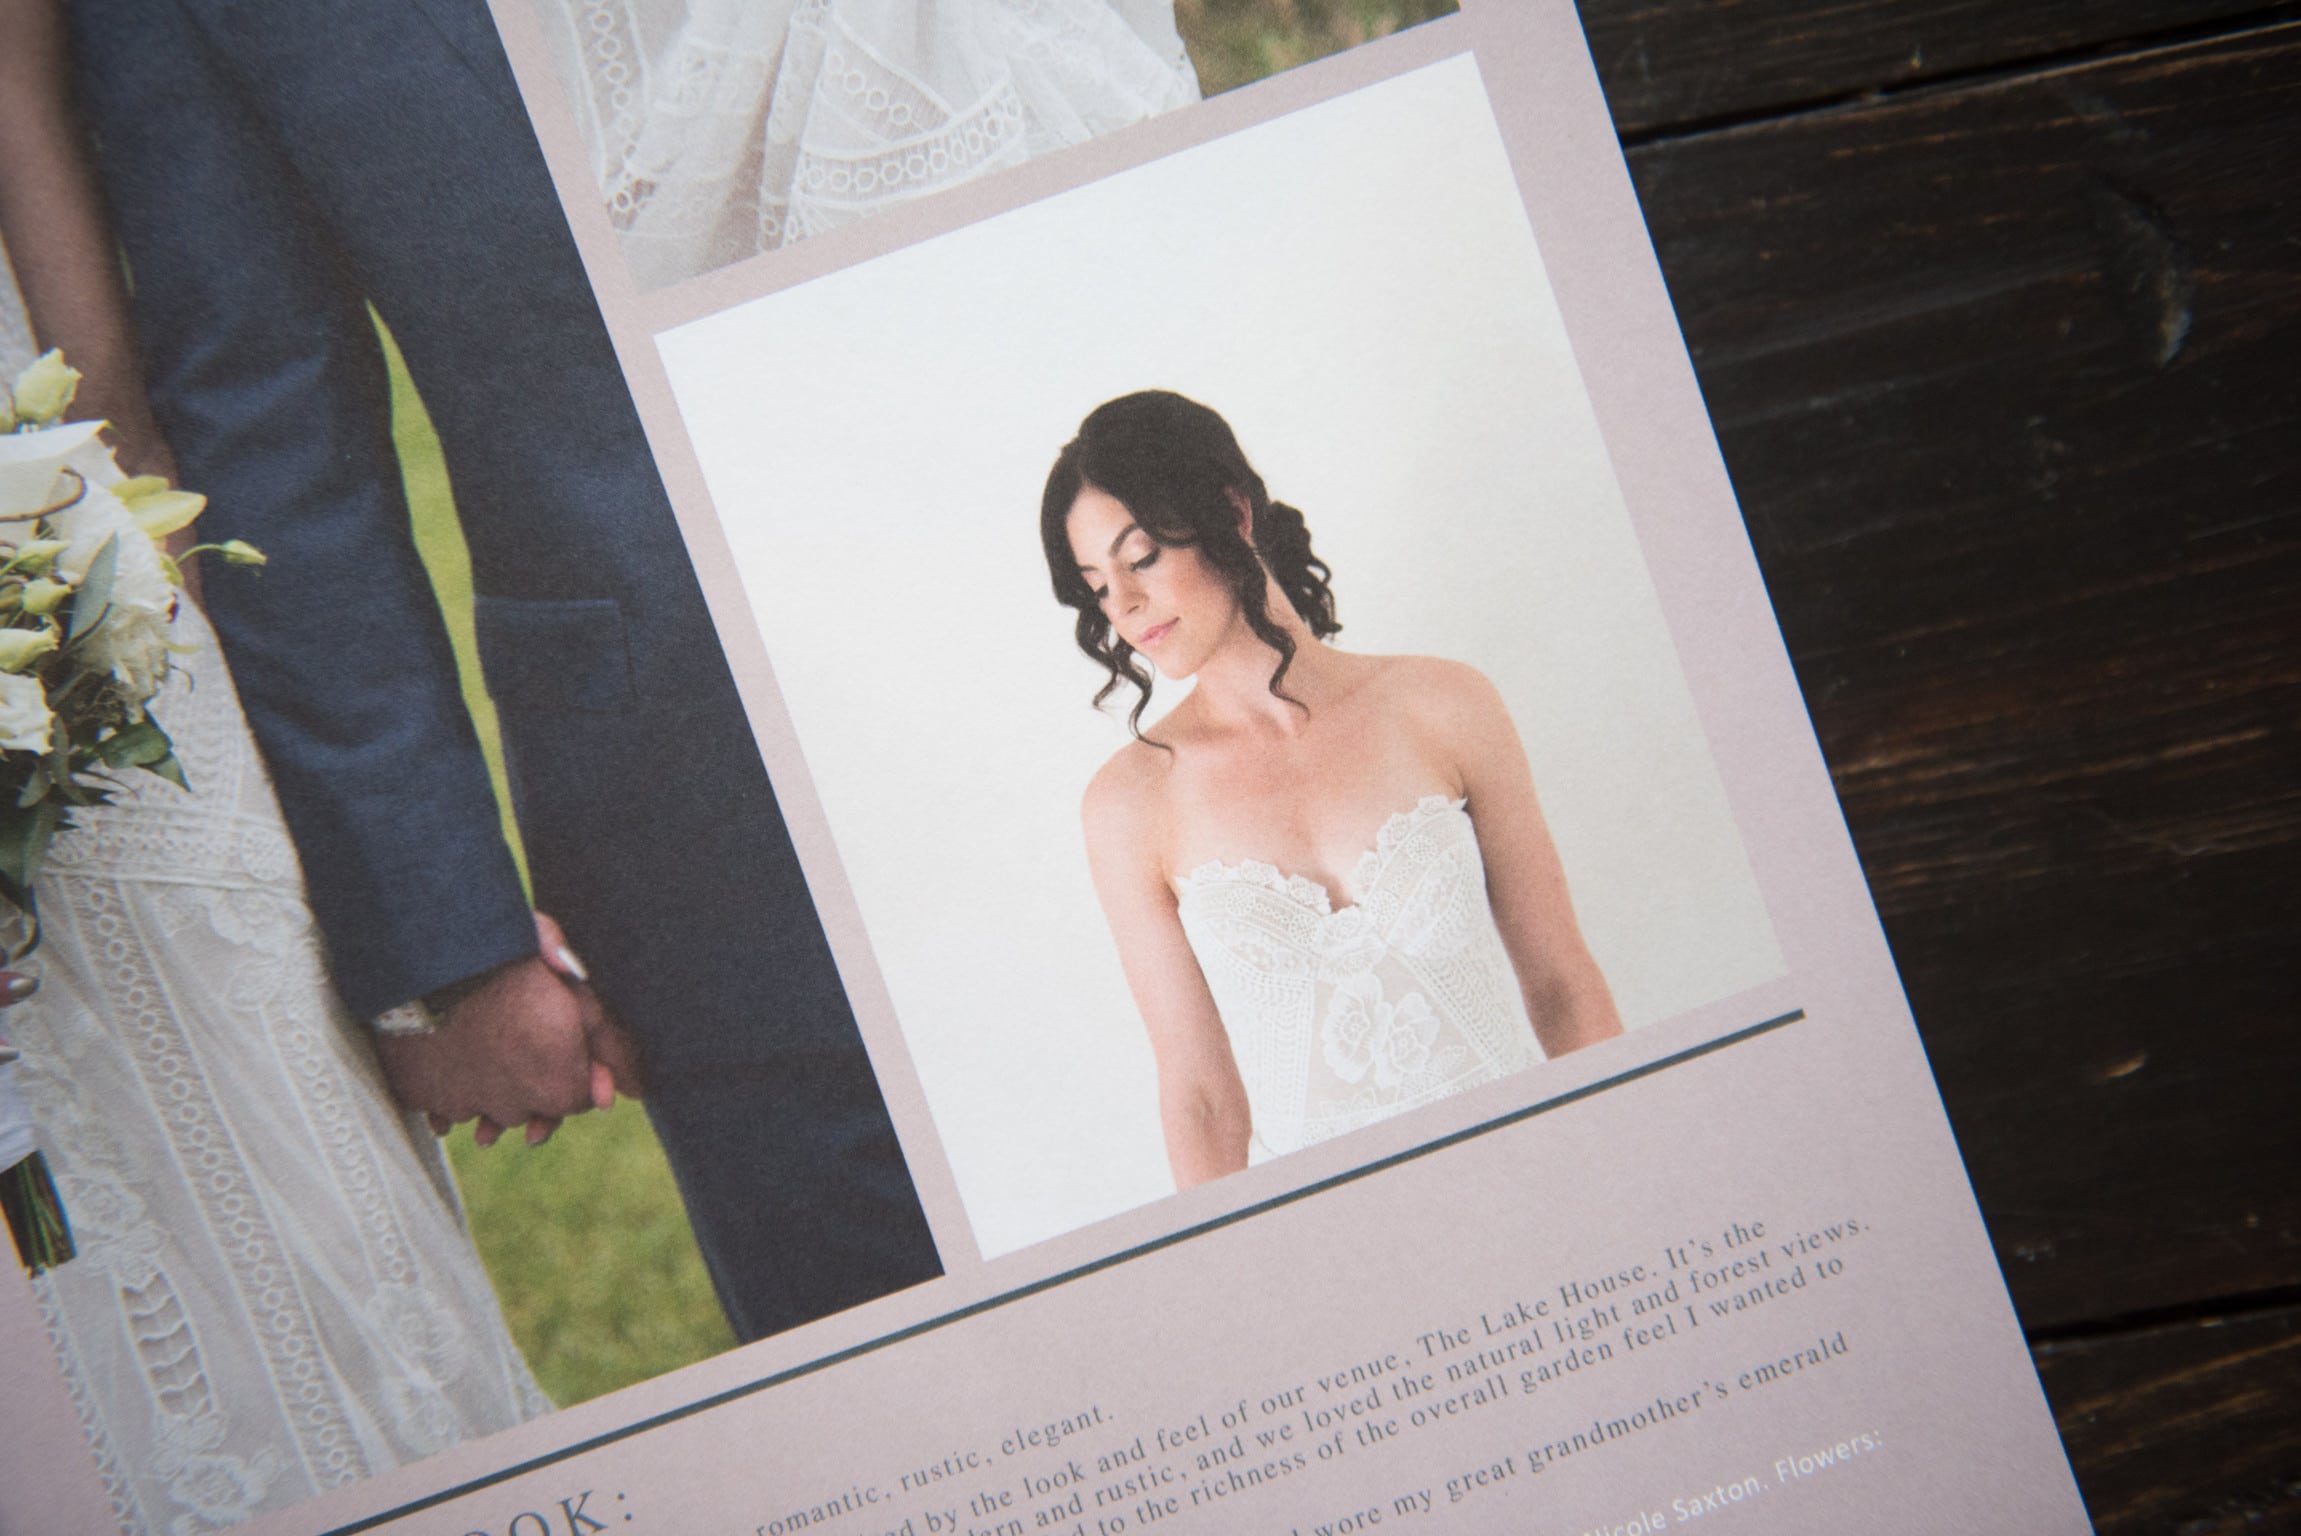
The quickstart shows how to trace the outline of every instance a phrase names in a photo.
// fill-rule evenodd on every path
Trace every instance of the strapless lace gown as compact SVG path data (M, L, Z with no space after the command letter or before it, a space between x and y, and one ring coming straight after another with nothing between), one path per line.
M1388 820L1350 877L1350 904L1334 910L1325 887L1258 862L1205 864L1177 881L1180 920L1216 1003L1248 1094L1253 1122L1250 1162L1288 1152L1520 1070L1542 1059L1492 914L1475 830L1463 801L1430 796Z

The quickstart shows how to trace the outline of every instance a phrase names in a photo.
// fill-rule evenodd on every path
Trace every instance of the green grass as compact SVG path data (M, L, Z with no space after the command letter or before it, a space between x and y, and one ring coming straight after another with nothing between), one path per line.
M546 1393L565 1407L729 1349L736 1342L717 1305L662 1154L639 1104L622 1100L612 1109L571 1118L543 1147L529 1148L512 1132L491 1149L478 1149L468 1127L456 1130L448 1146L475 1237L512 1331Z
M1211 96L1457 10L1454 0L1176 0L1176 19L1205 94Z
M466 1204L471 1230L517 1342L545 1391L564 1407L721 1352L735 1341L718 1307L662 1151L640 1106L621 1102L613 1110L574 1117L542 1148L527 1148L516 1130L491 1149L479 1149L466 1126L449 1137L448 1153ZM394 433L413 516L415 540L432 577L453 642L465 693L495 781L507 843L521 856L503 769L494 707L481 682L473 627L471 567L436 435L395 345L379 321L392 376Z

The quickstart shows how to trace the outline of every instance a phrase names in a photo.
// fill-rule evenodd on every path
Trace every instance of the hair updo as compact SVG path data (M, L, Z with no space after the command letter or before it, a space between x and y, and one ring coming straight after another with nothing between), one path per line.
M1041 535L1056 600L1075 611L1078 648L1110 674L1092 701L1099 707L1126 680L1140 692L1127 718L1135 736L1153 689L1152 675L1131 646L1117 636L1075 558L1068 534L1068 515L1082 491L1092 486L1122 503L1142 531L1159 546L1193 548L1233 594L1251 631L1279 654L1268 685L1273 695L1297 704L1281 687L1296 652L1295 639L1270 616L1266 604L1266 577L1273 578L1297 614L1318 639L1339 633L1328 566L1313 552L1303 514L1270 498L1226 422L1215 411L1170 391L1143 391L1111 400L1091 412L1054 462L1042 497ZM1251 509L1251 539L1241 536L1233 490L1245 497Z

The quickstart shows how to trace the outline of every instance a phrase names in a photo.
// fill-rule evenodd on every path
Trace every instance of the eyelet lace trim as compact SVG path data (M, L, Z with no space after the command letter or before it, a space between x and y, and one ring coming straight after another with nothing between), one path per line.
M28 1101L79 1239L80 1256L34 1282L76 1408L124 1530L200 1536L533 1416L548 1407L518 1358L464 1228L437 1146L391 1105L365 1033L346 1017L330 989L292 850L205 625L189 609L177 622L199 645L153 710L172 732L195 793L135 775L116 804L81 813L43 870L42 991L9 1014Z
M655 287L824 232L883 208L1198 100L1197 81L1186 56L1155 48L1105 0L973 0L965 6L919 7L914 0L802 0L787 9L768 0L705 7L682 0L561 0L573 39L574 86L603 201L641 283Z

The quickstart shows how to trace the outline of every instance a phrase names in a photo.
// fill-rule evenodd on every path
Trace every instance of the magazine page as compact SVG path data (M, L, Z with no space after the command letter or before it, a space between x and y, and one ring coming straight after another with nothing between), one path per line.
M422 396L469 549L466 609L494 718L451 731L464 777L435 793L494 838L488 772L508 787L519 847L419 887L447 827L357 845L414 892L406 924L541 948L535 986L580 1005L593 1083L641 1095L726 1328L715 1354L551 1412L503 1329L527 1298L393 1200L444 1177L427 1142L401 1175L357 1106L303 1097L352 1214L293 1219L228 1251L231 1335L202 1310L211 1278L78 1171L64 1181L84 1252L0 1299L0 1342L34 1365L0 1429L51 1529L788 1534L1481 1531L2087 1529L1783 651L1570 4L1483 1L1288 54L1224 49L1218 8L1151 0L800 0L796 5L497 0L490 18L437 0L421 31L353 42L401 64L363 118L357 72L235 133L279 139L251 179L291 202L273 272L258 207L233 237L282 307L361 275L390 359L309 411L375 421L394 389ZM389 564L425 595L382 641L456 676L423 574L349 517L275 521L260 577L227 571L209 599L303 862L311 907L349 1037L409 994L349 938L387 926L312 851L340 833L285 742L312 709L298 662ZM425 984L447 1021L362 1070L406 1107L520 1133L477 1071L420 1077L408 1054L472 1039L466 991ZM241 1195L233 1156L175 1144L191 1216L234 1234L321 1192ZM198 460L172 419L185 484L215 488L280 446L250 429ZM582 1270L638 1236L609 1224L559 1234L536 1272ZM261 1368L279 1388L276 1431L232 1417L229 1378ZM332 189L369 150L406 173L364 214ZM248 42L280 99L320 52ZM201 399L196 329L154 395ZM107 1375L158 1405L134 1425L106 1420ZM138 271L140 320L173 286L158 251ZM511 909L452 907L492 881Z

